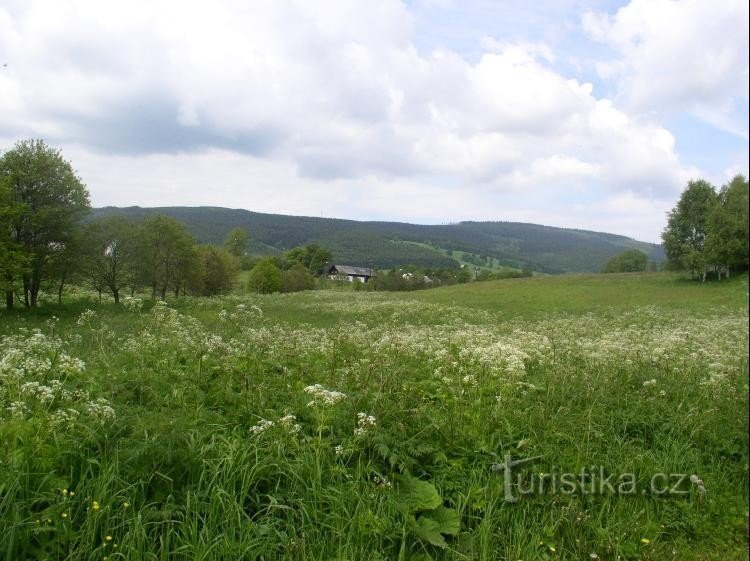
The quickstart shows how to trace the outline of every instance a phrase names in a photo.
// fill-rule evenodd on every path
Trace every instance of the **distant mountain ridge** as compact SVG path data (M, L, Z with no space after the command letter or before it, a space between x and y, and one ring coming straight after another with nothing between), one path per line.
M639 249L655 261L663 261L664 255L660 245L639 241L620 235L515 222L465 222L443 225L421 225L397 222L364 221L271 214L219 207L161 207L147 208L135 207L106 207L94 209L93 218L119 214L136 220L159 212L184 223L199 243L221 244L230 230L239 227L246 229L252 239L251 250L256 253L273 254L308 242L318 242L331 250L335 261L352 265L385 268L410 264L426 267L457 266L457 261L450 256L455 251L494 258L505 266L520 268L526 267L545 273L598 272L612 256L631 248Z

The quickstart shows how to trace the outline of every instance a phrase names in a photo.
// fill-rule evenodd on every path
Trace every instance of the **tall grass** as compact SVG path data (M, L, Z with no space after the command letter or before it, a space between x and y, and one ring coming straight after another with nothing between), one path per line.
M487 283L409 295L333 292L179 300L165 305L134 301L125 308L86 302L0 316L0 555L6 559L115 560L338 559L466 560L601 559L742 559L747 549L748 452L747 277L707 289L658 275L649 277L596 277L579 287L570 277ZM635 474L638 494L536 492L507 502L502 464L507 459L539 458L515 468L527 480L601 467L608 474ZM704 486L682 480L675 495L657 495L648 486L654 473L694 475ZM67 363L78 358L86 364L80 371ZM629 294L627 304L618 304L615 293Z

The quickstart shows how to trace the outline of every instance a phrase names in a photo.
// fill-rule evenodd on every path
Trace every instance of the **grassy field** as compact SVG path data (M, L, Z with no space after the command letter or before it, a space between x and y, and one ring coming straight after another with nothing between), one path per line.
M447 560L729 560L747 558L748 494L748 276L702 285L669 274L542 277L478 283L407 293L324 291L279 295L175 300L160 304L133 298L118 307L81 297L62 306L45 305L35 311L0 312L0 558L11 560Z

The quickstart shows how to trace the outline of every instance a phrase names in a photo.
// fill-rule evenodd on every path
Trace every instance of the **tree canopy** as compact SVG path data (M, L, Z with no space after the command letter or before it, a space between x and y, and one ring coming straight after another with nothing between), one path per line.
M163 215L154 215L143 221L139 228L138 242L139 264L139 278L144 285L151 287L153 296L159 295L163 299L170 288L177 294L195 280L193 276L198 270L198 258L194 243L183 224Z
M732 181L721 188L718 197L718 202L709 214L708 219L706 246L706 260L727 270L743 270L748 268L748 256L750 252L748 242L749 233L748 224L748 180L739 174Z
M36 306L41 285L49 273L55 256L72 241L78 224L90 208L88 191L69 163L62 156L59 150L49 147L43 140L23 140L0 157L0 174L9 190L4 196L10 200L6 204L4 233L10 240L10 245L23 253L25 262L22 272L16 271L6 283L8 306L13 307L13 293L17 276L21 279L25 305L30 308Z
M239 227L235 227L228 234L223 247L232 255L239 258L246 254L249 244L250 239L247 231Z
M669 267L675 269L685 269L690 271L693 276L703 269L706 264L704 250L709 215L717 201L717 195L712 185L704 180L690 181L674 209L670 212L667 226L662 236Z
M324 267L331 259L331 252L325 248L316 243L311 243L306 245L293 248L284 255L286 261L292 263L298 263L305 267L309 273L317 275L322 273Z
M700 274L705 279L710 269L727 274L733 269L748 269L748 181L739 174L717 192L711 184L704 180L690 181L674 209L670 212L667 226L662 235L669 268L690 271L693 277Z
M92 222L86 225L85 230L86 245L84 269L93 286L98 290L107 289L112 293L115 303L119 303L121 289L127 285L132 286L135 280L136 265L138 261L136 231L136 226L128 220L122 217L114 216Z

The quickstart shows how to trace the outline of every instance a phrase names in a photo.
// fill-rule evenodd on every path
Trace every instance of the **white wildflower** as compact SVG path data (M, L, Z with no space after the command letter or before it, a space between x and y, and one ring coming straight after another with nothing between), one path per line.
M690 476L690 482L696 486L698 492L701 497L705 495L706 491L703 481L701 478L694 474Z
M392 487L392 483L389 481L387 477L378 475L376 474L373 479L376 485L383 488L389 489Z
M13 401L6 409L11 417L18 418L23 418L29 413L29 409L26 404L22 401Z
M116 416L114 410L106 399L102 398L97 398L96 400L86 403L84 407L85 412L91 417L100 422L103 423L114 420Z
M251 427L250 428L250 432L255 435L261 434L275 425L274 421L268 420L263 419L257 424Z
M478 380L477 382L476 376L470 374L463 377L463 383L470 386L475 387L479 386L478 385Z
M91 323L95 319L97 315L95 311L91 309L85 309L76 320L76 325L80 327Z
M357 415L357 426L354 430L354 436L362 436L367 433L369 429L376 426L376 418L373 416L363 412L359 412Z
M68 427L73 425L80 415L79 411L71 408L59 409L53 412L51 416L51 424L57 428Z
M308 403L308 407L314 407L319 405L328 406L332 406L346 398L345 394L338 391L325 389L324 387L319 384L315 384L304 388L305 393L312 395L313 399Z
M128 296L121 300L122 305L125 310L129 312L139 312L142 308L143 304L143 300L141 298L133 297Z
M302 427L296 423L296 415L287 414L279 419L279 422L285 430L292 434L300 433Z

